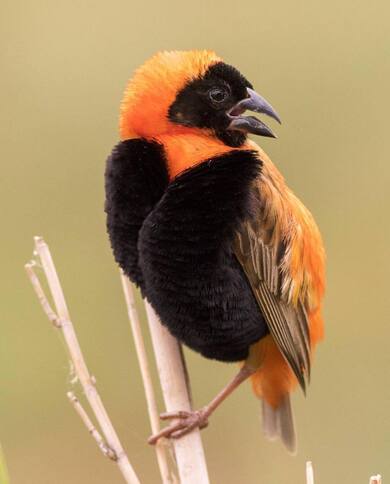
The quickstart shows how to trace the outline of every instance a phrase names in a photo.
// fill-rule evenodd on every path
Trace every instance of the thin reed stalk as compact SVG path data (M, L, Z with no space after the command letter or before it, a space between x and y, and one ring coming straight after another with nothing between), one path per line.
M144 388L152 434L158 433L160 429L160 422L156 399L151 376L143 337L138 313L135 302L133 285L125 275L121 271L121 280L125 298L127 310L135 346ZM167 442L162 439L155 445L156 456L163 484L170 484L176 481L175 476L170 471L167 458Z
M145 301L148 322L163 396L167 413L182 410L187 411L191 410L190 392L188 387L187 376L181 348L178 342L161 323L153 309L147 301ZM180 481L181 484L208 484L209 480L206 462L199 429L195 429L179 439L172 439Z
M54 325L62 331L76 374L89 404L104 435L105 441L97 436L99 432L91 432L99 446L107 456L116 462L127 484L141 484L122 446L101 399L96 387L94 378L90 374L86 364L71 320L63 292L49 248L41 237L35 237L35 254L44 271L56 310L52 309L34 269L37 264L33 261L25 265L26 270L40 303L48 318ZM75 401L71 395L70 400L90 432L94 427L86 413Z
M379 475L372 476L370 479L370 484L382 484L382 480L381 475L377 474Z
M5 458L4 455L1 445L0 446L0 484L9 484L9 478L8 471Z
M307 461L309 462L306 462L306 484L314 484L314 475L313 466L311 461Z

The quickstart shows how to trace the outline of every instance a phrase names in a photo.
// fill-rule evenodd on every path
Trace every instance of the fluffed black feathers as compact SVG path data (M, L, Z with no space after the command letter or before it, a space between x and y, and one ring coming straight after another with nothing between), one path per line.
M107 228L115 259L128 277L144 290L142 271L139 266L137 245L139 232L144 221L147 216L161 197L168 184L168 176L164 159L164 152L162 146L156 142L152 142L142 139L132 139L117 143L107 161L105 176L105 186L106 196L105 209L107 216Z
M235 150L226 155L207 160L181 174L169 184L163 196L142 225L138 242L139 262L145 285L145 294L163 322L175 336L187 345L207 357L224 361L243 361L248 355L249 346L267 334L268 330L245 275L232 250L233 235L242 222L251 212L251 184L261 171L261 162L255 153L250 151Z

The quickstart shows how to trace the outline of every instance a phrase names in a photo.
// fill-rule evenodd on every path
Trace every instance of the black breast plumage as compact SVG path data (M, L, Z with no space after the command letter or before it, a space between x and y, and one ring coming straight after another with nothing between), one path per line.
M232 243L235 232L250 213L251 186L261 169L261 163L253 151L233 150L227 154L207 160L181 174L168 184L162 145L144 140L128 140L118 144L108 159L106 173L106 200L107 226L115 258L124 271L141 289L171 333L188 346L207 357L224 361L238 361L247 358L249 346L267 334L268 330L246 277L232 250Z

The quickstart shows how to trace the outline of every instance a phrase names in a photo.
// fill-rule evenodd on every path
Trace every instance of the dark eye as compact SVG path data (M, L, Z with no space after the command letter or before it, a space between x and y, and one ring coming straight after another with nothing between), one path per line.
M213 88L209 90L208 95L210 100L214 103L219 103L223 102L227 98L229 93L226 89L222 88Z

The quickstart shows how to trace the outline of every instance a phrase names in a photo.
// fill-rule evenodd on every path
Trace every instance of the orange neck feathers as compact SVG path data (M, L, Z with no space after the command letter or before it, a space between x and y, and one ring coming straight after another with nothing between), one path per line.
M205 133L200 130L191 130L187 128L187 132L176 135L172 134L168 134L155 137L164 147L167 160L167 166L170 180L186 169L190 168L210 158L225 154L235 149L252 149L246 143L239 148L233 148L225 144L220 140Z

